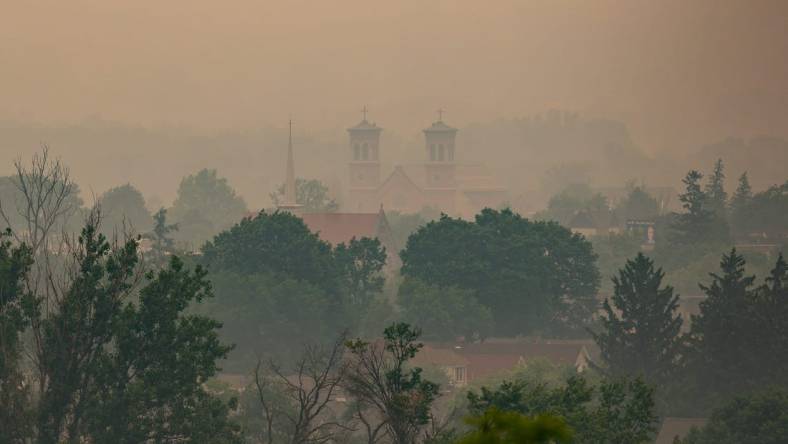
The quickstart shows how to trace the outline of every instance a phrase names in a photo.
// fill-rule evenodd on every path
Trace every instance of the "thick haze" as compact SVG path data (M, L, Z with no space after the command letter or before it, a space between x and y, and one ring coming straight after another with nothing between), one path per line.
M406 139L415 139L439 106L447 108L446 121L461 128L475 123L522 117L554 108L578 111L581 115L624 122L641 150L653 156L679 155L731 136L747 138L760 134L788 137L788 3L783 1L387 1L222 1L191 0L149 1L4 1L0 13L0 120L55 125L78 123L94 117L142 127L182 126L199 130L281 127L291 114L302 132L329 133L340 142L345 134L340 130L360 119L357 110L365 104L372 109L371 118ZM11 152L3 145L3 164L34 145Z

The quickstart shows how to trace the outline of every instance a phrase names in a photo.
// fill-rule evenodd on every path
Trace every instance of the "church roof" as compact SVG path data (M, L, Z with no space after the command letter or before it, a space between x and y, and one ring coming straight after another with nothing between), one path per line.
M502 191L506 189L496 176L494 176L486 166L479 164L455 164L455 180L459 191L473 192L474 191ZM408 164L399 166L394 169L399 169L417 186L422 189L428 189L427 182L427 170L425 164Z
M377 126L375 122L371 123L364 119L356 125L348 129L348 131L380 131L383 129Z
M455 128L451 127L446 124L441 120L435 122L429 127L423 130L425 132L456 132L459 131Z
M385 223L385 214L381 212L375 213L306 213L299 215L311 231L317 233L321 239L335 245L348 242L354 237L358 239L363 237L374 238L379 237L381 225Z

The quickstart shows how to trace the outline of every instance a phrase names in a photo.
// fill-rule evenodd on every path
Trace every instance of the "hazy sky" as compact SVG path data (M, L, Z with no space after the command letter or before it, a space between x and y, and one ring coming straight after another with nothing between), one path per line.
M90 116L148 126L175 124L206 128L247 127L283 123L291 113L301 126L323 130L347 125L359 119L358 108L367 103L372 117L386 127L408 133L427 125L440 105L449 110L445 119L457 125L499 118L517 117L555 107L624 120L633 130L636 140L649 151L682 149L729 135L746 136L761 133L788 135L788 1L661 0L657 1L526 1L417 1L113 0L0 0L0 118L22 121L75 122Z

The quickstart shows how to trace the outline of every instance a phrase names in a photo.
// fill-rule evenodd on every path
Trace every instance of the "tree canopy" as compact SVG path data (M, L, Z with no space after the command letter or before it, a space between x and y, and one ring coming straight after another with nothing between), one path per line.
M174 238L180 242L190 244L193 249L197 249L207 240L217 233L231 226L241 220L248 210L245 202L230 185L226 178L219 177L216 169L203 169L193 175L185 177L181 182L177 192L177 196L169 213L171 220L179 225L179 229Z
M129 183L108 190L99 198L102 214L102 232L108 236L115 232L127 231L137 233L145 233L152 228L153 220L145 205L145 201L142 193Z
M316 179L308 179L296 178L296 203L303 206L302 210L306 212L335 212L339 207L336 201L330 197L328 187L320 181ZM285 185L283 184L278 187L276 191L269 195L275 207L279 205L284 197L285 189Z
M525 219L508 209L500 211L485 209L471 222L445 216L422 227L409 238L406 248L401 252L403 276L421 279L424 283L441 287L455 287L472 291L479 303L491 311L494 322L494 333L501 335L527 334L537 331L548 331L558 334L579 333L589 322L597 304L595 296L599 283L599 273L595 265L596 257L588 241L554 222L536 222Z

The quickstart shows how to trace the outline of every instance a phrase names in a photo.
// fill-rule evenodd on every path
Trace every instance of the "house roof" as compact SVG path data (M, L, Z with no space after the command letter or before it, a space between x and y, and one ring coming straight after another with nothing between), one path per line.
M430 365L450 367L467 366L468 360L463 356L457 353L452 348L438 348L428 345L424 345L423 347L413 359L413 364L421 366L426 365Z
M469 379L476 379L483 378L511 370L521 363L526 363L533 359L545 359L552 363L561 365L574 366L578 363L578 358L583 354L590 358L589 348L594 348L588 341L541 340L525 339L491 339L480 343L457 344L453 346L443 345L442 347L450 349L467 360Z
M666 417L662 422L655 444L672 444L676 436L683 438L688 434L692 427L702 428L708 420L704 418L684 418Z
M311 231L317 233L321 239L335 245L341 243L350 241L354 237L358 239L363 237L374 238L379 236L381 225L385 223L385 216L382 211L377 213L306 213L299 215Z

